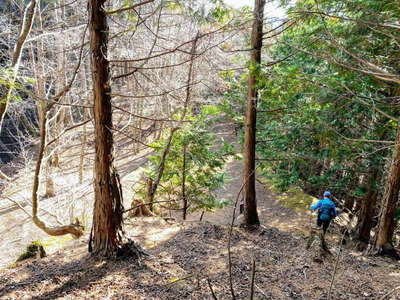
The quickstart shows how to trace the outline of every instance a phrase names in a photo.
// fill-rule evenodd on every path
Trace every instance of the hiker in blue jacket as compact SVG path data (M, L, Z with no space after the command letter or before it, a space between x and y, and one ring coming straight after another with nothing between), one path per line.
M337 216L337 213L335 203L331 200L332 195L329 191L325 191L323 195L324 197L323 199L318 201L316 205L311 205L311 209L314 210L318 210L317 226L323 228L323 232L326 233L332 219Z

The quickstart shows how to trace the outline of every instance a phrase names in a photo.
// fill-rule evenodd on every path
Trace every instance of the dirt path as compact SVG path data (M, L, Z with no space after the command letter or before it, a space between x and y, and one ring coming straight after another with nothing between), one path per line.
M299 212L292 209L284 207L280 201L278 195L273 192L268 186L257 179L256 184L256 190L258 211L261 224L266 224L287 232L307 234L309 229L310 219L309 215L303 212ZM239 160L231 159L226 166L226 175L227 181L222 188L216 191L217 198L230 204L222 209L204 213L202 219L211 223L221 225L230 225L236 199L242 185L242 178L243 160ZM225 141L235 142L236 138L232 126L222 126L217 129L218 136L223 137ZM198 221L203 213L201 212L189 214L188 221ZM237 224L241 221L241 217L238 213L238 207L235 219ZM237 152L240 152L239 145L236 145Z

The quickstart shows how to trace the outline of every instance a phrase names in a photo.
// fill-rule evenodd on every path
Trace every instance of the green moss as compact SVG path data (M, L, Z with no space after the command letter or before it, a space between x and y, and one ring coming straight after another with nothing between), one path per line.
M296 210L305 211L309 210L310 205L318 199L303 192L299 187L293 187L289 188L286 192L282 193L279 189L266 178L263 178L259 181L262 183L269 189L274 192L277 196L277 200L285 207L290 208Z
M42 258L46 256L46 253L43 246L40 241L34 241L29 244L24 252L20 255L16 261L19 262L25 260L29 258Z
M297 210L301 210L304 211L309 210L310 205L312 204L315 199L314 197L307 194L303 192L300 188L294 187L288 190L288 191L277 196L277 199L281 202L283 206Z
M17 267L18 266L17 262L13 262L13 263L8 264L6 268L1 268L0 269L1 272L3 269L5 270L8 269L13 269Z
M66 235L62 236L50 236L42 240L41 245L48 248L52 248L53 247L58 248L62 246L65 246L67 242L74 239L72 236L73 235Z

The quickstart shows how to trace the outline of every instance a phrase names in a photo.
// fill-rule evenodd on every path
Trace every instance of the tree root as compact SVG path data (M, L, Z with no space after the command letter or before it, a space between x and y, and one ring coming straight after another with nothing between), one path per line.
M128 241L120 246L117 250L116 257L118 259L122 260L130 258L135 258L138 262L139 266L141 263L141 259L146 256L150 256L141 248L142 247L135 242L135 241L128 239Z
M383 244L385 245L375 247L371 246L370 247L366 252L371 255L378 256L386 256L396 260L400 260L400 256L399 254L391 243L390 243Z

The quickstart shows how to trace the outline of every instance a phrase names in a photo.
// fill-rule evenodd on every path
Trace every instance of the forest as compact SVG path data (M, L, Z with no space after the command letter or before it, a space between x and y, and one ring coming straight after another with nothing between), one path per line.
M0 239L0 299L400 299L400 202L400 6L398 0L27 0L0 0Z

